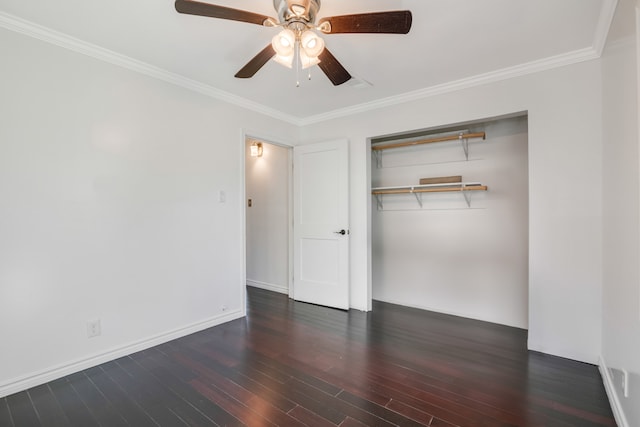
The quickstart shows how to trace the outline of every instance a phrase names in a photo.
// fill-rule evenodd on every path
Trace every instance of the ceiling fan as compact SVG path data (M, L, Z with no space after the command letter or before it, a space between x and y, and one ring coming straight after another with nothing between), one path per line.
M235 74L235 78L250 78L271 59L291 68L294 61L304 69L317 64L333 84L337 86L350 80L352 76L325 47L324 41L314 30L326 34L363 33L408 34L412 23L412 14L409 10L377 12L328 17L322 18L316 25L316 16L320 8L321 0L272 0L279 19L242 10L191 0L175 0L175 8L179 13L203 16L245 22L270 27L280 27L284 29L272 39L272 43L268 45Z

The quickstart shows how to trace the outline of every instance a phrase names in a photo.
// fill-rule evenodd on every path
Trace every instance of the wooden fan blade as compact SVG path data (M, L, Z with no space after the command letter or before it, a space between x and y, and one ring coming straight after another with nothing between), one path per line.
M180 13L217 18L221 19L232 20L262 25L269 17L267 16L245 11L191 0L175 0L175 9Z
M318 65L335 86L341 85L351 79L352 77L349 73L331 53L326 47L318 57L321 61Z
M322 18L317 26L321 28L323 22L328 22L330 25L330 30L324 32L329 34L344 33L376 33L399 34L407 34L411 28L412 22L412 15L410 11L407 10L403 11L392 11L338 16Z
M259 53L252 59L240 70L235 74L235 78L250 78L266 64L276 53L271 44L269 44Z

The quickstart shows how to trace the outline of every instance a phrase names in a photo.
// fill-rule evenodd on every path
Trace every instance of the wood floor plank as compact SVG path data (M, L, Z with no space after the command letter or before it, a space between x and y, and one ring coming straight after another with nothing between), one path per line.
M21 426L35 427L41 425L36 412L33 406L30 398L28 392L24 391L19 393L14 394L7 397L7 401L14 425Z
M297 406L290 411L289 410L289 415L290 415L304 424L304 425L318 427L332 427L336 425L336 424L301 406Z
M199 379L195 379L190 383L195 390L219 406L246 425L258 425L268 427L274 427L278 425L265 418L259 413L254 411L249 407L213 385L205 383Z
M71 423L64 413L59 403L56 399L47 383L28 390L28 391L41 424L52 427L65 426ZM4 425L1 420L0 421L0 425Z
M126 391L121 389L113 380L105 369L109 367L106 364L101 366L101 370L96 370L91 372L90 378L92 382L100 391L113 405L116 409L119 415L126 420L129 424L143 427L152 427L157 425L152 418L141 408L135 403Z
M158 425L187 426L167 405L168 397L167 393L162 388L148 387L143 378L136 375L129 375L119 364L127 364L129 358L125 357L104 365L103 368L109 377L119 386L122 391L126 393L130 400Z
M153 426L282 426L353 427L372 426L493 427L514 426L575 427L616 426L598 367L527 350L527 331L519 329L374 301L372 312L345 311L292 301L286 295L253 288L247 289L247 317L180 338L28 390L0 400L0 426Z
M48 383L49 386L69 421L71 425L94 426L100 425L85 405L72 385L70 377L65 377Z
M396 425L366 410L350 404L334 396L327 394L322 391L317 389L294 378L287 383L289 389L293 392L301 394L308 398L312 399L321 405L326 408L331 408L339 413L352 418L371 426L391 426ZM410 425L410 420L407 420L407 425Z
M152 373L167 387L183 399L183 400L196 409L210 421L219 425L230 426L242 426L241 422L223 409L200 394L189 385L182 382L176 377L172 375L171 371L165 368L155 368Z
M190 367L204 376L216 380L217 376L222 376L234 384L250 393L254 396L260 396L260 398L277 409L286 413L298 405L283 395L283 391L284 385L271 380L270 378L265 382L261 383L245 375L242 370L238 370L227 367L209 359L204 355L190 349L185 349L182 356L178 360L184 359L182 363L188 363Z
M242 410L255 412L267 420L271 420L277 425L297 426L298 425L303 425L286 413L296 405L292 402L283 409L279 408L272 403L271 395L265 395L261 393L255 394L234 381L206 365L180 355L177 355L178 360L181 360L195 371L200 374L200 378L191 382L194 387L200 390L203 395L209 395L211 401L212 396L210 388L213 387L243 405ZM215 400L213 401L221 406L231 413L222 403ZM235 415L238 419L243 419Z
M7 399L5 398L0 398L0 426L14 427L14 426L10 412L8 406Z
M350 417L347 417L340 425L340 427L367 427L366 425Z
M109 400L100 392L84 371L79 373L68 376L70 384L93 417L100 425L107 425L116 427L129 425L126 421L113 406Z
M423 424L399 413L357 396L348 392L343 391L336 397L360 409L376 416L393 424L405 426L410 427L408 426L418 427Z

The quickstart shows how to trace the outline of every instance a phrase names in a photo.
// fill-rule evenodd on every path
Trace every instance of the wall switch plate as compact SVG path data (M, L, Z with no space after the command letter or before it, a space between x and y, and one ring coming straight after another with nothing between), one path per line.
M100 319L93 319L95 320L91 320L87 321L87 336L88 338L95 337L101 335L101 323Z
M225 203L226 201L226 195L224 190L220 190L218 194L218 197L219 203Z

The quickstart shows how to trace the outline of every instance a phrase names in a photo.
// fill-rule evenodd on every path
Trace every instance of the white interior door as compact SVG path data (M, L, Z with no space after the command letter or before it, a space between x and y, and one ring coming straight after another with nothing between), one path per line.
M293 299L343 309L349 309L349 282L348 167L348 141L337 141L294 147L294 223L293 227L294 243L294 268Z

